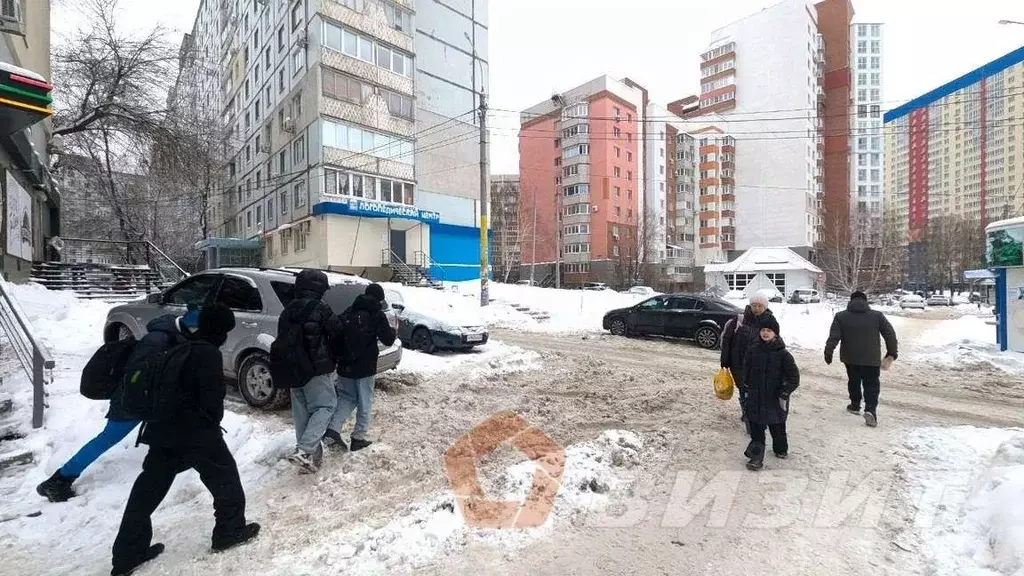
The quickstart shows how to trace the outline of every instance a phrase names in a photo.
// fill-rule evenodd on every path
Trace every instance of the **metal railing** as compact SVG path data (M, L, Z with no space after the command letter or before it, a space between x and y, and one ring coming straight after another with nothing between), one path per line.
M382 266L392 269L398 277L406 282L416 281L419 282L430 280L424 277L424 273L415 269L408 264L392 250L386 248L382 250Z
M57 260L65 263L88 264L97 264L113 266L146 266L158 273L165 283L174 283L189 275L187 271L179 265L163 251L148 240L134 241L124 241L100 239L60 238L59 242L60 248L54 247L59 256Z
M0 328L33 385L33 409L32 424L33 428L40 428L43 424L44 409L47 408L45 386L52 382L52 373L55 363L49 350L35 335L26 315L17 302L11 295L6 282L0 280Z
M443 278L447 277L447 274L443 266L431 259L429 255L422 251L418 251L414 253L414 261L416 265L421 267L427 275L430 280L435 281L435 275L438 275Z

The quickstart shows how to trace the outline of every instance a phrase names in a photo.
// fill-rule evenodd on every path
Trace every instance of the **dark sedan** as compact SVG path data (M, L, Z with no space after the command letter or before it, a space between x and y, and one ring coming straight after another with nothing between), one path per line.
M720 334L727 321L742 313L742 309L724 300L689 294L666 294L647 299L631 307L608 312L603 318L603 328L615 335L623 336L644 335L691 339L703 348L712 349L719 345Z

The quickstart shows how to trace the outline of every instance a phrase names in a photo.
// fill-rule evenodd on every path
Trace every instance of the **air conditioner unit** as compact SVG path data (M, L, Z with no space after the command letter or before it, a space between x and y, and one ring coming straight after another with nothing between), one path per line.
M308 39L304 31L299 33L296 41L296 45L303 48L308 48Z
M292 118L288 117L284 121L282 125L282 129L286 132L291 133L295 133L295 123Z

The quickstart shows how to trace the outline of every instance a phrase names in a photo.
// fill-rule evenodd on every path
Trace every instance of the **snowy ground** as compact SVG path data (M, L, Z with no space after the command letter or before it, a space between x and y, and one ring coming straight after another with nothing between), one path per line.
M764 573L855 575L989 576L1023 574L1024 439L1024 380L1014 359L994 353L994 326L967 308L889 316L901 338L902 359L884 376L880 429L866 429L860 419L844 413L845 383L841 365L825 366L819 358L834 311L829 305L772 305L803 374L790 422L791 459L769 461L761 476L742 470L744 440L734 402L719 402L709 390L718 355L684 342L614 338L600 333L600 318L607 309L631 305L637 298L609 293L493 286L497 303L481 313L468 286L458 293L402 288L406 303L470 319L474 314L492 326L491 343L470 354L424 355L407 351L400 369L379 379L372 433L379 442L361 453L330 457L318 476L299 476L278 460L294 442L287 413L263 414L232 401L224 425L247 491L250 516L265 526L259 540L243 549L216 556L208 554L212 513L209 497L193 472L183 474L154 519L157 537L169 545L166 555L137 574L465 574L739 574L756 565ZM81 496L59 505L42 502L33 489L103 425L104 403L84 400L77 394L78 372L96 346L107 307L30 287L16 287L16 295L58 360L45 428L15 442L36 452L37 464L28 471L0 477L0 574L103 574L109 570L109 550L128 491L145 453L132 436L90 468L76 486ZM512 409L565 448L566 467L551 515L540 528L525 530L480 529L467 526L444 472L444 454L455 440L488 417ZM535 465L504 444L476 462L485 495L510 499L526 493ZM892 486L877 518L850 512L850 503L832 493L858 495L875 472ZM688 508L706 482L723 494L723 508ZM923 522L938 485L961 479L931 523ZM25 419L29 387L16 372L5 379ZM540 325L507 305L525 305L552 313L551 323Z

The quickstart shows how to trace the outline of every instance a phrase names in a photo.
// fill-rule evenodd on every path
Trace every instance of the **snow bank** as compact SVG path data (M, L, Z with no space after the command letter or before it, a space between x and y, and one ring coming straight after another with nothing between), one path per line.
M981 365L994 367L1009 372L1024 373L1024 354L1000 351L996 342L996 327L988 323L992 317L966 315L959 318L943 321L934 328L923 333L918 340L918 359L934 364L965 369Z
M439 374L455 368L467 369L471 374L490 375L501 375L527 371L540 368L541 356L534 351L528 351L496 341L492 341L469 352L438 352L432 355L410 350L404 350L399 372L410 372L427 376Z
M917 529L931 573L940 575L988 576L1024 574L1024 430L982 429L964 426L953 428L927 428L912 431L904 442L912 462L908 476L910 497L918 504Z
M292 556L280 555L275 560L275 567L269 574L295 574L318 573L328 566L331 573L355 573L363 575L380 575L413 572L424 567L440 555L453 553L472 543L483 543L515 549L526 545L556 528L606 504L611 493L628 488L632 477L628 470L638 462L643 443L640 436L630 431L604 431L597 439L572 445L565 449L566 465L552 510L544 525L530 529L478 529L466 525L452 494L436 494L410 506L404 514L389 521L380 528L361 527L351 531L325 533L321 542ZM512 500L522 499L528 492L536 465L527 460L506 468L492 484L504 486L498 493L487 492L490 497Z

